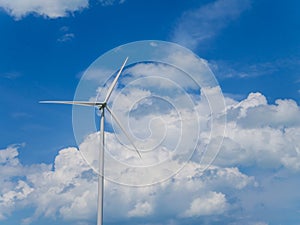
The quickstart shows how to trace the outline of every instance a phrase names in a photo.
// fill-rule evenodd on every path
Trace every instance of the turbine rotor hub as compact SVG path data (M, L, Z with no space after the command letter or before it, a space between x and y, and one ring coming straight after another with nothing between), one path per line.
M101 104L99 108L99 110L101 110L105 108L107 104L106 102L105 102Z

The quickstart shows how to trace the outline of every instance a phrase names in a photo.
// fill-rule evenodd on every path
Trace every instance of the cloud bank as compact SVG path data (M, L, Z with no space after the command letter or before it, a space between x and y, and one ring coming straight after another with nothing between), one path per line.
M230 98L226 99L227 105L228 127L220 153L212 165L204 171L200 162L200 149L195 153L193 158L185 164L185 168L168 181L154 185L140 188L128 187L105 181L105 220L113 224L128 221L132 224L140 224L139 219L143 219L144 223L151 224L197 224L201 223L216 224L249 224L278 224L286 220L285 213L295 219L295 199L300 199L297 189L299 185L300 159L300 146L299 142L300 134L299 106L292 100L278 100L273 104L269 104L261 93L251 93L247 98L239 102ZM97 176L82 158L80 152L75 148L70 147L60 150L52 165L41 164L33 165L24 165L20 162L18 154L20 146L14 145L0 150L0 219L5 222L16 211L25 207L30 207L33 211L32 216L23 219L22 224L34 224L39 217L61 220L66 224L94 224L96 216ZM138 181L142 177L137 177L134 170L123 170L122 174ZM87 148L96 143L90 137L80 148ZM272 221L270 216L279 211L283 213L277 216L276 221ZM117 141L110 137L109 142L111 146L118 146ZM280 194L282 190L288 190L284 195ZM219 137L214 135L212 142ZM108 137L112 134L107 132Z

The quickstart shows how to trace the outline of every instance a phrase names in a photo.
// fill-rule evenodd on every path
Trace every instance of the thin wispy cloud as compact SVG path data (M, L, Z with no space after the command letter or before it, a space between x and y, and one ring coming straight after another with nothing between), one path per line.
M56 40L59 42L64 42L71 41L75 36L75 34L73 33L67 33L65 34Z
M22 74L18 72L6 72L8 73L4 73L0 74L0 77L5 78L10 80L14 80L22 76Z
M102 4L100 5L106 6L110 6L116 4L122 4L127 0L100 0L98 1Z
M73 40L75 38L75 34L72 32L71 32L69 27L67 26L62 26L59 30L61 34L61 36L56 40L59 42L67 42Z
M210 3L199 8L184 12L179 20L177 25L174 31L172 40L193 50L200 44L204 41L212 38L216 35L223 29L232 21L238 18L240 14L251 7L251 3L250 0L217 0L216 2Z
M269 75L273 74L275 72L279 71L282 66L282 64L278 62L265 62L248 65L239 63L220 61L210 61L210 66L216 76L220 79L236 77L243 78L255 77Z
M272 61L264 62L260 62L249 64L239 62L216 60L218 61L211 60L209 63L210 67L216 76L220 79L236 77L241 78L247 78L271 75L284 69L294 70L298 68L300 64L300 60L297 58L282 58L284 59L279 59Z

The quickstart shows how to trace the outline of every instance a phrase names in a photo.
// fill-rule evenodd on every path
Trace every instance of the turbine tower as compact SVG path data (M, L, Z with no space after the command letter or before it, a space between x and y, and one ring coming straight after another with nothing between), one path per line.
M99 163L98 186L98 194L97 207L98 205L97 214L97 225L103 225L103 203L104 181L104 158L105 136L104 128L105 114L105 109L106 109L120 128L136 151L139 157L141 158L141 155L130 136L126 131L117 117L110 108L107 103L115 87L125 65L128 59L128 56L124 62L110 87L109 88L104 101L102 102L79 101L40 101L40 103L66 104L86 106L90 106L97 107L100 111L101 116L100 125L100 145L99 160L98 165Z

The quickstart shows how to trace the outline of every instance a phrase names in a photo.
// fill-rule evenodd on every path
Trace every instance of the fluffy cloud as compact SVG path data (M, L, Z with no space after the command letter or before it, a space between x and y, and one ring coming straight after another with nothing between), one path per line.
M173 41L188 47L194 49L202 42L213 37L231 21L235 19L244 11L250 7L250 0L218 0L203 6L198 9L185 12L182 16L177 25L174 32Z
M9 163L9 164L13 165L17 165L19 162L19 160L15 158L19 155L17 154L19 154L17 150L17 145L13 145L15 146L10 146L6 149L0 152L0 163L3 164Z
M55 219L62 219L75 222L93 220L96 214L97 176L83 160L79 151L74 148L67 148L60 151L56 158L52 169L52 165L33 165L29 167L24 166L18 162L22 176L18 172L7 175L3 183L7 188L1 187L0 205L1 211L1 220L5 219L5 215L9 215L13 210L27 205L35 209L35 213L30 217L23 220L24 224L34 223L39 216ZM199 172L199 165L195 163L188 163L184 173L175 177L172 182L162 183L158 185L141 188L133 188L121 186L108 182L105 183L105 210L108 220L117 221L122 220L122 218L143 217L157 215L162 216L166 213L171 214L176 217L186 216L193 216L197 211L201 215L207 215L220 214L226 207L226 199L224 194L210 191L216 189L219 183L227 184L230 189L239 189L246 186L253 185L253 178L247 176L242 174L235 168L229 168L225 169L214 167L207 174L203 175ZM1 166L5 167L17 161L17 154L10 158ZM169 206L170 201L179 201L183 204ZM0 152L6 154L11 151L10 147L0 151ZM217 210L215 206L223 203L223 206ZM181 215L181 211L186 211L186 214ZM17 153L17 148L13 151ZM201 198L201 204L198 202Z
M13 211L25 202L33 191L34 191L31 186L26 180L21 178L26 177L26 174L32 174L36 170L40 172L48 167L43 164L37 165L33 165L29 167L26 167L21 164L18 158L19 153L18 148L23 145L14 145L0 151L0 180L1 184L0 193L0 219L2 220L7 218L10 214Z
M114 225L126 220L133 220L132 224L137 224L140 217L147 223L151 224L172 223L171 218L176 218L178 224L192 224L202 222L208 222L213 225L216 220L226 221L230 224L266 224L274 222L269 219L276 212L282 210L281 204L287 205L286 213L292 213L295 206L293 202L300 197L297 193L300 155L299 147L300 130L298 121L299 107L293 100L278 100L273 104L269 104L261 93L251 93L247 98L239 102L229 98L226 99L227 105L228 125L221 151L213 164L208 168L201 164L201 144L191 161L183 161L174 158L166 163L169 170L178 165L184 165L183 169L167 181L153 185L136 188L119 185L110 181L105 181L105 219ZM75 148L67 148L60 150L52 165L43 164L23 166L18 157L19 146L11 146L0 151L0 179L1 183L0 194L0 219L5 221L9 216L17 210L24 207L29 207L35 211L31 216L23 220L24 224L34 224L39 217L62 220L67 224L94 221L96 217L97 181L97 175L83 159L81 153L90 152L93 159L98 149L98 132L86 138L80 147L80 152ZM118 166L106 158L106 171L107 175L123 177L137 182L146 180L156 174L166 172L160 168L154 168L141 175L139 166L130 168ZM139 162L133 150L126 152L124 147L113 133L106 132L107 146L106 153L123 160L132 165ZM200 137L201 142L205 142L209 132L207 122L210 118L203 116ZM201 114L207 115L207 106L200 101L194 108L202 110ZM220 133L211 137L211 142L220 137ZM159 161L159 157L150 157L152 162ZM285 195L280 194L280 190L289 190ZM162 115L166 121L170 120L166 115ZM145 92L140 92L140 96L144 96ZM279 222L285 218L277 218ZM163 155L163 151L156 154Z
M128 216L131 217L143 217L151 214L152 212L152 208L151 204L150 204L147 202L138 202L131 211L128 212Z
M298 141L300 137L299 117L300 111L299 106L292 100L276 100L274 104L267 104L266 98L259 93L251 93L248 98L240 102L232 103L228 107L227 111L228 115L227 132L225 136L224 143L216 162L225 165L236 165L241 164L247 166L255 166L270 168L278 168L282 166L288 169L299 171L300 167L299 163L300 155L300 146Z
M147 85L151 85L156 87L159 88L167 88L171 89L175 87L173 82L171 82L170 78L172 78L172 81L176 81L177 84L180 84L180 87L184 88L188 88L197 89L198 87L196 83L194 81L183 75L183 72L174 67L172 67L168 65L162 64L144 63L140 63L133 67L132 67L125 71L126 72L131 74L135 79L144 77L148 77L153 78L150 80L148 80ZM135 85L141 85L142 82L144 82L143 79L139 79ZM179 63L175 62L175 65L180 65ZM185 60L186 64L188 60ZM156 77L157 79L152 79L155 78ZM168 81L169 79L169 82L165 82ZM193 66L192 64L191 67Z
M0 7L4 9L8 13L17 19L20 19L28 14L32 13L46 17L53 18L63 17L69 14L88 7L89 3L88 0L77 0L73 1L61 0L47 0L43 1L35 0L18 0L14 1L4 0L0 0Z
M199 197L193 200L190 205L190 208L185 211L182 215L182 217L196 217L205 215L209 215L220 214L224 212L226 208L226 198L224 194L220 193L212 192L208 192L206 196Z
M89 0L71 0L73 1L65 0L42 0L44 1L36 0L16 0L12 1L8 0L0 0L0 8L4 9L5 11L16 19L21 19L29 14L33 14L49 18L55 18L64 17L69 15L75 12L80 11L84 9L89 7ZM124 0L119 1L111 0L100 0L101 5L111 5L117 3L115 2L122 4ZM73 38L71 37L64 37L67 38Z

